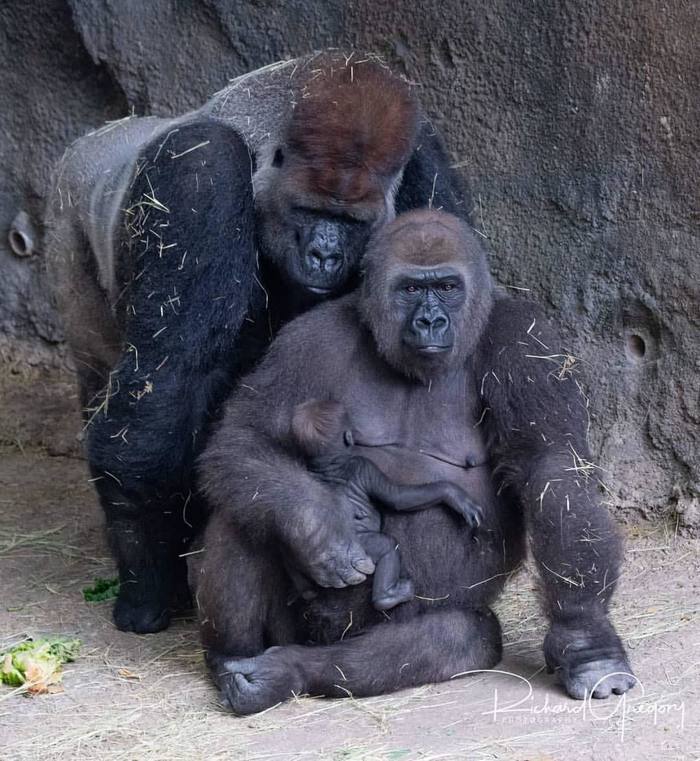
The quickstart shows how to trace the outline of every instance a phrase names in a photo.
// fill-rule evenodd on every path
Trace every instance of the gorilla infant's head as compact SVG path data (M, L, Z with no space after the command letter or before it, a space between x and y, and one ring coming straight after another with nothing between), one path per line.
M413 150L418 128L418 108L407 84L374 60L355 61L339 56L325 56L314 60L281 145L271 146L268 155L260 156L254 179L260 250L264 257L273 264L292 285L301 287L316 299L349 290L355 283L361 257L372 230L394 216L394 196L401 178L401 173Z
M439 211L419 210L404 214L375 233L369 243L364 261L365 274L360 294L360 308L363 320L373 334L379 352L396 370L425 382L454 368L461 367L475 348L489 316L493 298L493 286L483 247L471 229L457 217Z
M295 406L292 419L292 434L295 442L304 454L310 457L341 452L353 443L350 421L345 407L337 401L329 400L310 399Z

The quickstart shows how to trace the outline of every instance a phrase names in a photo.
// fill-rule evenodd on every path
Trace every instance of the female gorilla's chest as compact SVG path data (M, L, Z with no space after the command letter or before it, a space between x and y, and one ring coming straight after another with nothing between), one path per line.
M382 530L396 540L401 551L403 572L415 581L417 595L421 597L462 602L470 586L499 573L505 561L503 555L503 510L495 491L481 424L482 409L477 384L468 372L456 377L438 379L428 386L409 381L372 366L366 366L349 373L342 394L342 400L348 412L354 441L353 452L369 458L390 478L399 484L418 484L449 480L461 487L483 508L484 518L476 539L463 519L442 505L410 513L398 513L382 508ZM485 585L479 588L486 598L492 591Z
M342 400L348 412L354 441L358 448L384 450L381 458L385 461L395 459L387 475L406 483L413 483L447 477L443 475L433 475L431 479L420 476L441 473L443 464L448 471L473 467L486 462L487 454L479 423L481 406L470 374L464 372L446 377L441 377L427 385L406 379L383 367L370 364L355 370L347 377ZM408 469L400 463L408 458L413 465ZM370 453L362 451L373 459Z

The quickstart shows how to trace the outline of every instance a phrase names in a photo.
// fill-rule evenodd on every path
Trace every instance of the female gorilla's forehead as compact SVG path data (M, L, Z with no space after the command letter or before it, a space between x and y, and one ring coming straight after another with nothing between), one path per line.
M450 265L460 269L473 264L485 262L485 255L480 243L467 225L457 217L444 212L429 210L420 210L403 214L376 232L369 244L366 259L367 268L377 267L387 270L399 269L403 272L407 266L429 269Z

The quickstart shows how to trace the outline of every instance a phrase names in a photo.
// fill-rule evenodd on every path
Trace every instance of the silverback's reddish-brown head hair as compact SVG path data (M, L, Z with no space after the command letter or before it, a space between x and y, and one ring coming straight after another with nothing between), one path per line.
M308 192L330 197L341 203L351 204L376 201L387 193L389 187L410 157L418 133L419 110L408 83L394 74L375 58L327 56L315 59L288 128L286 143L295 164L295 174Z

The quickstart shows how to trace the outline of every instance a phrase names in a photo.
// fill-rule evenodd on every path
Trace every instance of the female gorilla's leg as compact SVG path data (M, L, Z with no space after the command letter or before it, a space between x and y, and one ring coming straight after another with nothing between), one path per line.
M322 695L332 697L371 696L432 682L440 682L467 671L492 668L501 658L501 632L497 618L488 608L478 609L445 609L424 613L402 623L384 623L376 625L366 633L328 646L307 647L298 645L271 648L257 657L224 661L218 664L220 669L218 683L235 713L242 715L258 712L298 694Z
M226 386L226 378L239 359L236 351L238 334L250 302L255 273L254 224L250 155L238 133L216 122L199 120L185 123L154 139L140 154L137 173L127 196L116 273L125 287L115 309L124 325L124 348L109 375L108 391L101 410L92 416L86 434L90 467L105 513L110 542L118 564L121 585L113 616L119 629L149 633L167 627L175 583L185 577L179 556L196 527L192 469L210 413Z
M204 535L202 546L189 556L189 580L198 610L201 638L206 654L206 659L216 684L222 686L221 679L226 673L224 664L233 659L261 654L268 646L288 644L298 641L295 620L295 608L289 604L294 592L279 557L260 547L255 547L240 537L236 530L221 513L215 513L211 518Z

